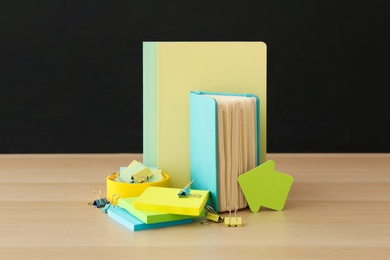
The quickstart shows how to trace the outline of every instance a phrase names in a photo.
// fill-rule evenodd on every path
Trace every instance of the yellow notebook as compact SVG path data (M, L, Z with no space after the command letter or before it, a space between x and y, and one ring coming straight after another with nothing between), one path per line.
M176 188L154 187L149 187L134 201L134 208L137 210L157 212L184 215L195 216L199 216L202 212L207 201L209 196L209 191L203 190L190 190L190 196L186 197L179 198L178 193L183 189Z
M181 188L188 183L190 179L189 130L189 92L195 90L199 91L241 93L251 93L257 95L260 100L260 162L264 162L266 157L266 45L262 42L143 42L143 123L143 138L144 143L143 152L143 161L145 165L158 167L171 176L171 187Z

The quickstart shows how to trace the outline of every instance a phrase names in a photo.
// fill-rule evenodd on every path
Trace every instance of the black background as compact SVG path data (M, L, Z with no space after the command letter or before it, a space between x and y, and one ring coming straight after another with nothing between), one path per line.
M264 41L268 47L267 61L268 113L268 152L390 152L390 108L387 90L389 86L389 17L384 1L219 1L65 1L0 1L0 153L91 153L142 152L142 41Z

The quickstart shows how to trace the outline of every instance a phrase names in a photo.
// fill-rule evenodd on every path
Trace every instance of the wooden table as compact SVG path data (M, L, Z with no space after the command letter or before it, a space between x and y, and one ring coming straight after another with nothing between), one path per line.
M92 189L96 186L105 191L105 177L135 159L142 161L141 154L60 154L56 155L0 155L1 228L0 243L0 259L172 259L355 259L390 259L390 154L269 154L267 158L276 161L276 170L292 175L295 179L284 210L279 212L262 208L257 214L245 209L238 212L243 221L243 227L225 227L221 224L202 225L197 221L191 224L143 231L133 232L125 228L94 207L88 207L87 203L95 199Z

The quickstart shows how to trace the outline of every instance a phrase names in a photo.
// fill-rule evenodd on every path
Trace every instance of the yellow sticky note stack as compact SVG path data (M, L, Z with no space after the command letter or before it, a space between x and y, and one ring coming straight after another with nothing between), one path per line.
M201 214L209 196L209 191L203 190L190 190L190 196L182 198L179 198L178 193L182 190L177 188L153 187L148 187L139 197L136 201L135 199L134 207L136 210L140 210L156 212L160 212L174 214L194 216L198 216Z

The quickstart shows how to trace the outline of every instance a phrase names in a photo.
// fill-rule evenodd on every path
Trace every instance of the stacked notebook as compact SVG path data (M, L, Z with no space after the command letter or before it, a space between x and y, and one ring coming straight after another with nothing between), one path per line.
M213 92L252 93L260 98L258 138L260 163L265 162L266 158L266 45L262 42L143 42L143 157L143 161L146 165L161 168L171 177L170 187L182 187L190 181L190 132L189 101L188 94L195 90Z
M178 194L181 189L161 187L153 187L151 186L144 191L139 197L125 198L119 198L117 206L113 206L108 209L108 214L111 218L133 231L137 231L170 226L192 223L193 219L197 217L204 216L204 207L208 199L209 192L204 190L191 190L191 194L189 196L179 198Z

